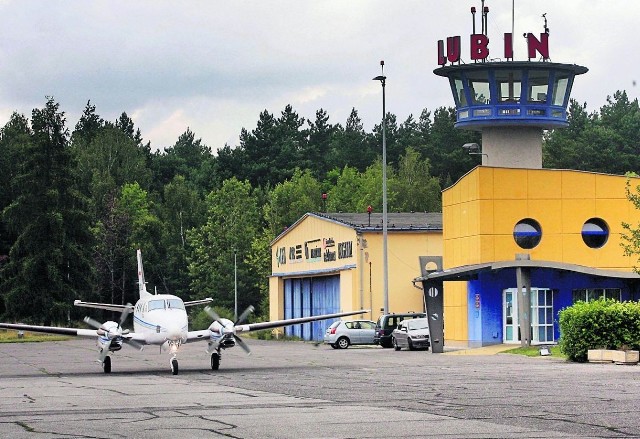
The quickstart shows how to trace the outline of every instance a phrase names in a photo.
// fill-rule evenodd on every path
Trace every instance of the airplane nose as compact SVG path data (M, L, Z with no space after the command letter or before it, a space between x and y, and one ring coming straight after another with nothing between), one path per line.
M167 328L167 339L170 340L175 341L179 340L183 338L183 331L177 326L172 326Z

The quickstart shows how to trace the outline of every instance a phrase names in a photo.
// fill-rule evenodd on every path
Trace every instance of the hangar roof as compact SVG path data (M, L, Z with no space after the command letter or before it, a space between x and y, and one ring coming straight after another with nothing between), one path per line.
M442 213L438 212L421 212L393 213L389 212L387 215L388 222L387 231L442 231ZM311 213L311 215L335 221L353 228L358 231L382 231L382 213L363 213Z
M291 226L286 229L271 242L272 245L286 235L307 217L314 217L320 219L337 223L344 226L349 227L359 232L382 232L382 213L361 213L306 213ZM430 213L426 212L390 213L387 214L388 223L387 232L418 232L433 231L442 232L443 228L442 223L442 213L438 212Z

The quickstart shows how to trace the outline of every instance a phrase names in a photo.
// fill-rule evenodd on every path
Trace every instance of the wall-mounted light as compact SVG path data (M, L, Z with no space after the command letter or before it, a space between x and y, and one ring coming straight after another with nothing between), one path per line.
M488 154L484 153L481 152L481 147L478 143L472 142L474 143L465 143L465 144L461 146L467 151L469 155L479 155L486 156L488 161ZM484 159L482 164L485 164Z

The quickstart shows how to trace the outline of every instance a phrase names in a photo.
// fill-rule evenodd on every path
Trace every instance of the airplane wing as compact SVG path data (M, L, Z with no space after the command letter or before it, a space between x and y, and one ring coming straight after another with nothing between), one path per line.
M344 317L354 315L368 313L371 310L361 310L355 311L321 315L273 321L257 323L240 325L235 326L235 331L238 333L275 328L321 320ZM188 331L187 341L188 343L202 340L208 340L212 332L208 329L204 330L194 331Z
M58 327L43 326L20 324L16 324L0 323L0 328L13 330L35 332L82 337L98 337L97 330L72 328Z
M125 305L113 304L108 304L88 302L84 302L79 300L75 300L74 305L79 307L94 308L113 311L117 311L121 312L126 309L133 310L133 305L129 304Z
M207 298L205 299L197 300L184 302L185 307L197 305L206 304L213 301L213 299L211 298Z
M247 332L287 326L315 321L342 317L367 313L371 310L359 310L357 311L329 314L313 316L265 322L241 325L236 326L236 332Z

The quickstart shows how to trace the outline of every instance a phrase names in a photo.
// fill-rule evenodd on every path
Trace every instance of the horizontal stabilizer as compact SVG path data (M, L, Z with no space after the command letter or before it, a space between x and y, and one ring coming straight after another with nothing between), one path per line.
M205 299L190 301L188 301L184 302L184 306L187 307L196 305L200 305L209 303L213 301L213 299L211 298L207 298Z

